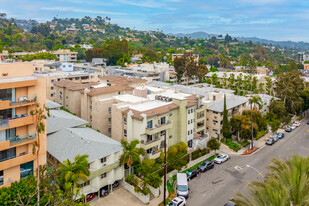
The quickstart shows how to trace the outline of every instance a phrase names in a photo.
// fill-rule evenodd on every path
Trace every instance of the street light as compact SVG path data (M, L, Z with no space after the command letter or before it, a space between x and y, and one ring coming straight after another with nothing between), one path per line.
M263 172L261 172L255 168L249 165L245 165L249 168L251 168L255 170L258 174L259 175L260 175L264 178L265 178L262 173Z

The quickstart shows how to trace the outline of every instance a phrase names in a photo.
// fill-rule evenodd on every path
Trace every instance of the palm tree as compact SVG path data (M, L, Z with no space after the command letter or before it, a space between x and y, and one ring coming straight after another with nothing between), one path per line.
M285 162L282 160L278 160L274 158L272 161L274 164L267 169L271 171L266 176L264 182L255 181L249 184L249 191L250 197L247 197L239 192L236 193L239 198L235 199L236 203L241 206L263 206L267 205L290 206L302 206L309 205L309 157L302 157L298 155L293 155Z
M262 106L262 100L260 96L256 95L255 96L251 96L249 99L250 108L251 112L251 149L253 149L253 127L252 112L252 104L254 104L254 107L256 105L260 106L259 107L260 110Z
M120 161L120 165L122 165L126 164L129 168L129 175L131 175L131 168L134 162L140 162L140 155L144 155L145 153L145 151L141 148L136 148L136 147L139 143L139 141L138 140L134 140L130 142L126 141L125 139L121 139L121 143L124 149L124 154L121 156Z
M77 182L81 180L85 181L85 183L88 179L89 174L90 176L90 172L88 168L88 155L84 154L86 155L78 155L74 157L74 161L72 162L68 159L64 161L63 162L59 170L62 175L63 178L61 180L61 185L64 189L64 191L68 191L72 190L77 187Z

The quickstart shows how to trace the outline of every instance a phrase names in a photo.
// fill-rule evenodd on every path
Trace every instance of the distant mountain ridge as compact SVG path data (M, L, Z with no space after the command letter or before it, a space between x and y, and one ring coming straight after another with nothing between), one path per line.
M259 37L236 37L239 41L246 42L252 41L252 42L261 44L285 47L292 48L302 49L305 50L309 50L309 43L305 42L301 42L285 41L276 41L258 38ZM167 35L171 35L177 37L189 37L193 39L197 39L201 38L205 39L206 38L208 39L212 37L216 37L220 36L216 34L211 34L204 32L194 32L192 33L186 33L188 34L180 33L175 33L177 34L170 33ZM222 34L223 38L225 35L226 34Z

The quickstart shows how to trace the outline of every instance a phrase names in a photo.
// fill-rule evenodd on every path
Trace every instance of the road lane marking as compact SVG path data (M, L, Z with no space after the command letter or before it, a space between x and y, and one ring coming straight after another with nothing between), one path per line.
M241 170L242 168L239 166L238 166L233 167L237 170Z
M258 175L258 176L262 174L262 173L261 171Z
M251 183L247 183L246 186L243 187L245 188Z

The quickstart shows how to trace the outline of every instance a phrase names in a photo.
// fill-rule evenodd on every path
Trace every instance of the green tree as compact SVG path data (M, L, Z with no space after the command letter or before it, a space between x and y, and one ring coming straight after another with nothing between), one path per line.
M121 139L121 143L124 149L124 154L121 156L120 161L120 165L122 165L126 164L129 168L129 175L131 174L132 166L134 162L140 162L140 156L145 154L145 151L141 148L136 148L136 147L139 143L139 141L138 140L134 140L130 142L127 141L123 139Z
M198 69L198 63L193 53L186 53L181 57L176 57L174 60L174 66L176 73L176 75L179 82L184 75L187 79L187 86L188 84L189 78L190 78L195 75L197 75Z
M266 93L267 95L271 95L272 90L271 90L273 86L273 83L271 77L265 77L266 83Z
M200 82L204 81L205 77L205 76L208 72L208 69L206 65L202 64L201 63L198 67L197 75L199 79Z
M251 136L252 134L251 138L252 136L251 141L251 149L253 149L253 134L254 134L253 130L253 126L252 111L252 105L258 105L259 108L263 107L262 106L262 98L261 100L260 96L256 95L257 96L251 96L249 99L250 108L251 112Z
M264 83L261 82L259 85L259 89L258 90L260 94L263 94L264 92Z
M235 79L235 75L232 73L230 73L229 78L230 88L234 88Z
M235 200L236 204L242 206L254 206L277 205L282 205L286 206L295 205L304 206L309 204L309 157L304 157L297 155L293 155L285 161L272 158L272 165L268 167L269 173L266 174L264 182L254 181L249 184L249 197L239 192L236 192L237 197Z
M240 140L240 136L241 128L243 117L241 114L236 114L232 116L230 120L230 123L233 129L233 131L237 132L237 139Z
M207 146L210 150L214 150L215 152L216 155L216 150L219 150L220 148L221 143L220 142L217 138L213 137L207 142Z
M227 85L227 74L225 73L223 73L223 77L222 82L224 87L228 86Z
M228 118L228 113L226 103L226 95L224 95L224 103L223 118L223 124L222 128L223 136L226 138L230 138L231 134L230 135L230 130Z
M218 83L218 77L216 73L213 73L211 79L212 79L212 83L213 85L217 85Z

